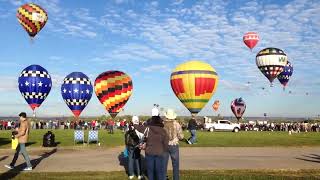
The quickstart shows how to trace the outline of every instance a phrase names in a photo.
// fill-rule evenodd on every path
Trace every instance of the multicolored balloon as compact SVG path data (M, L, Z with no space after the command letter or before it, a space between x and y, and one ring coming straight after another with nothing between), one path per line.
M287 85L291 76L292 76L293 72L293 68L292 64L288 61L286 65L284 66L284 70L279 74L277 78L278 78L279 82L283 85L283 90L285 90L285 88Z
M231 109L233 113L239 122L239 119L241 119L246 109L246 104L243 100L242 98L238 98L234 100L231 103Z
M108 71L101 74L96 78L94 86L95 90L95 92L99 100L104 106L111 116L114 119L117 115L123 108L126 103L129 99L132 93L133 87L132 81L130 77L126 74L120 71Z
M27 3L29 4L25 4L19 7L17 11L17 15L16 15L19 22L29 35L32 38L36 36L41 30L45 25L48 19L48 17L47 13L43 8L36 4L32 3Z
M220 105L220 101L219 100L215 100L212 106L213 110L216 111L218 110Z
M72 72L64 78L64 82L61 86L61 93L64 100L67 105L73 113L75 117L79 117L84 108L86 107L92 97L93 87L90 80L84 73L80 72Z
M19 89L22 95L25 99L33 111L35 111L35 109L39 107L49 94L52 86L52 81L48 71L39 65L31 65L27 67L21 72L21 74L19 78L18 77Z
M195 115L200 112L203 107L207 104L216 90L218 85L218 76L214 68L210 65L201 61L188 61L177 66L173 71L171 75L171 79L170 81L172 89L177 97L192 114Z
M255 32L247 32L243 37L243 41L246 45L251 50L256 46L259 40L259 35Z
M285 53L281 49L275 48L266 48L262 50L256 55L256 64L257 66L263 74L267 77L271 84L271 86L274 79L283 71L284 67L287 63L287 57Z

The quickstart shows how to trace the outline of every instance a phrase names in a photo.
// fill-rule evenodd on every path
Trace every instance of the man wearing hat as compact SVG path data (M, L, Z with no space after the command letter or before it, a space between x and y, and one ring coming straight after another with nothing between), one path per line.
M173 180L179 180L179 140L182 140L184 137L184 135L180 124L175 120L177 116L173 109L168 109L165 113L164 129L165 129L169 137L168 149L168 153L167 151L164 156L164 160L165 172L167 172L168 161L170 156L171 158L173 170Z
M15 134L15 138L18 138L18 141L19 143L16 149L16 151L13 159L10 165L5 165L5 167L9 169L13 169L16 162L20 153L22 154L27 164L27 167L23 170L26 171L31 171L32 169L32 165L31 165L29 156L26 150L25 144L27 143L28 139L29 132L30 128L26 113L25 112L21 112L19 115L20 119L20 127L18 130L16 136Z

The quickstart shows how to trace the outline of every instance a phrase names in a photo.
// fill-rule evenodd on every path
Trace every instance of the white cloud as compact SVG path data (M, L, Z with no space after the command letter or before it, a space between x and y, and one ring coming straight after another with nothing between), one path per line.
M7 76L1 76L0 79L0 91L4 91L9 92L15 90L17 90L18 86L18 79L16 78L11 77Z
M172 69L170 68L166 65L152 65L150 66L149 66L141 68L142 71L147 72L171 72Z

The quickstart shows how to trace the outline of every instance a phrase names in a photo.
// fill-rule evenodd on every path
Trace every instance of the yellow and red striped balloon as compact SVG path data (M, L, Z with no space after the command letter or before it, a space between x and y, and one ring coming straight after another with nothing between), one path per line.
M101 74L96 78L94 86L95 90L95 92L99 100L104 106L109 113L113 118L117 116L117 115L123 108L126 103L129 99L132 93L133 87L131 78L126 74L120 71L108 71Z
M203 107L208 103L212 96L215 92L217 88L218 82L218 76L214 68L210 65L201 61L188 61L188 62L178 65L174 70L171 75L171 86L174 92L177 97L192 114L196 114L200 112Z
M22 26L27 32L32 39L45 25L48 19L48 16L46 11L38 5L37 5L33 3L27 3L29 4L25 4L19 7L17 11L17 17L19 22Z

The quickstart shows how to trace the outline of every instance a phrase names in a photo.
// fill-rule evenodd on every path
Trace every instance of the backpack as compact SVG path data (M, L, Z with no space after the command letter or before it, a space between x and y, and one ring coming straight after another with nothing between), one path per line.
M126 132L125 139L126 142L125 142L127 146L131 146L134 147L138 145L140 140L139 139L138 135L136 134L135 130L130 130Z

